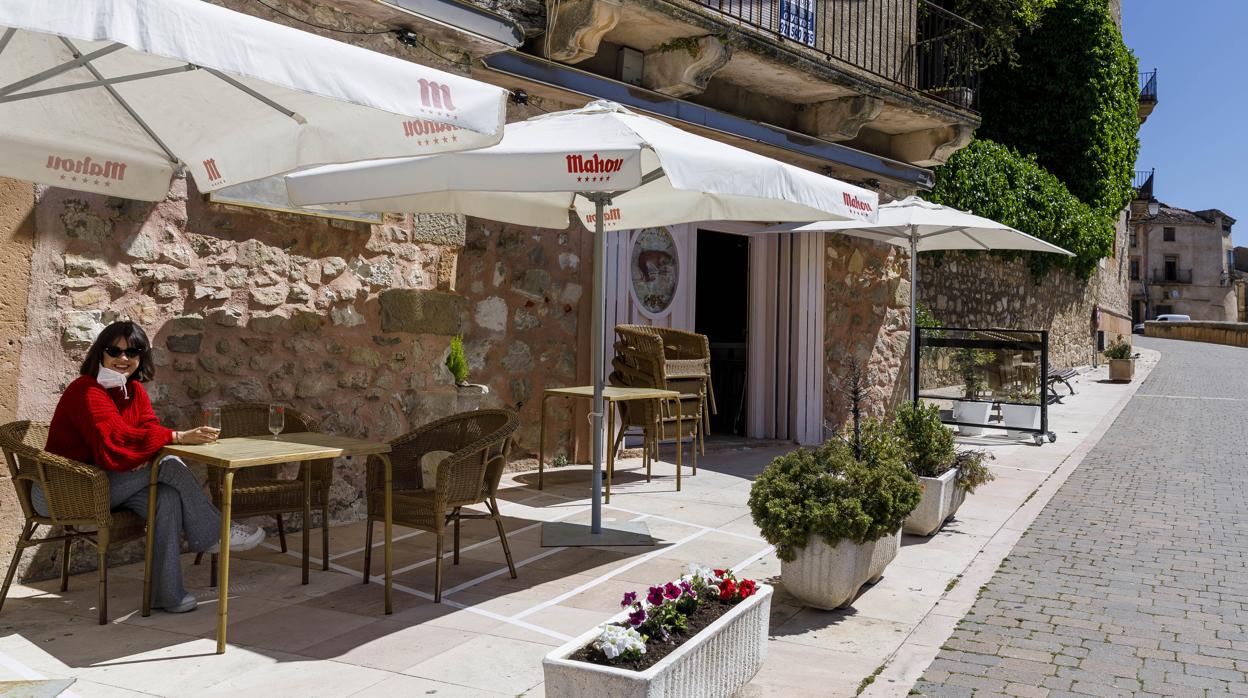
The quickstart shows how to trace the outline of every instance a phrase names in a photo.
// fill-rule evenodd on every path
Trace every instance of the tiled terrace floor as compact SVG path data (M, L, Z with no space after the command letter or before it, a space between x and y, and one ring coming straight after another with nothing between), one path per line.
M542 521L588 521L588 474L583 466L547 471L546 491L535 490L536 473L508 475L501 496L505 523L520 578L511 580L490 521L465 521L460 565L445 564L443 604L432 604L433 536L396 527L395 614L382 615L382 585L362 585L364 525L342 525L331 530L331 571L321 572L315 558L309 586L299 585L299 534L288 536L290 554L279 552L275 538L256 550L234 556L231 566L230 645L225 656L214 655L216 592L207 587L208 570L184 556L188 584L201 600L200 609L190 614L139 616L142 564L113 568L110 574L110 626L95 625L95 573L73 577L68 594L57 593L55 580L15 587L0 617L0 680L76 677L71 693L78 696L541 696L543 654L613 615L624 592L679 576L691 562L736 568L743 576L775 581L780 565L750 520L746 504L751 480L783 447L710 452L677 494L670 465L655 465L656 480L646 484L636 460L621 461L607 519L646 521L660 545L652 548L541 548ZM888 663L870 692L903 696L971 603L978 585L984 583L1025 528L1015 514L1043 506L1045 482L1082 451L1089 431L1134 388L1096 384L1093 374L1079 382L1080 394L1052 412L1059 443L1040 448L990 439L978 440L997 454L997 480L969 499L957 518L932 539L909 537L882 581L861 594L851 609L828 613L801 608L778 587L772 610L772 636L767 663L742 696L852 696L863 678ZM380 545L372 556L374 580L379 580L383 563ZM319 531L314 531L313 552L319 553Z

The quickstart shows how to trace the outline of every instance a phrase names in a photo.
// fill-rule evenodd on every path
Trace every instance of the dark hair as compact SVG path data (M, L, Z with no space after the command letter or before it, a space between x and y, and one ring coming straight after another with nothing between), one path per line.
M131 376L131 380L146 382L155 376L155 368L151 355L151 344L145 332L138 324L128 321L119 321L109 325L100 333L88 352L80 368L80 375L96 377L107 347L114 345L118 339L125 339L128 347L142 349L139 366Z

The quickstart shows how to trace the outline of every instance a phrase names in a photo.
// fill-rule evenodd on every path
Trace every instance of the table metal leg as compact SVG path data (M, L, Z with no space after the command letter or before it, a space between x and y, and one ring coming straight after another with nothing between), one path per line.
M302 552L302 585L309 584L310 537L311 529L311 476L312 468L310 462L301 463L304 486L303 517Z
M544 394L540 406L539 437L539 470L538 489L542 491L544 484L544 464L546 429L546 419L547 403L550 396Z
M228 604L230 545L230 539L234 470L226 469L223 473L222 485L221 528L218 561L218 591L217 654L223 654L226 648L227 636Z
M151 609L152 575L154 540L154 522L156 518L157 490L159 461L162 460L158 457L152 460L150 468L149 497L146 526L143 597L141 614L144 618L150 616Z
M393 614L392 597L392 581L393 569L392 550L393 530L392 471L392 465L388 454L377 454L383 463L384 477L384 545L385 569L385 614Z
M615 452L614 443L614 403L610 400L605 400L604 404L607 414L607 430L605 442L607 447L606 468L606 482L604 503L609 503L610 501Z
M681 477L683 442L683 430L682 419L681 400L677 397L676 402L677 430L676 439L676 487L677 491L681 491Z

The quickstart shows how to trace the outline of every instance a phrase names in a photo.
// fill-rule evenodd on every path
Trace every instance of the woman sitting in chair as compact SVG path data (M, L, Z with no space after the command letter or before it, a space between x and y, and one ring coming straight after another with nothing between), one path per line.
M58 402L49 429L47 452L93 465L107 471L111 509L127 509L147 518L151 460L168 444L207 444L217 440L217 430L204 426L180 432L161 426L142 383L154 377L150 343L143 329L131 322L115 322L104 329L91 347L81 367L80 376L70 384ZM191 612L197 605L196 598L184 589L180 559L182 535L186 537L191 551L217 552L221 517L187 467L177 457L165 457L159 469L157 493L157 519L154 523L153 606L175 613ZM263 530L234 523L230 543L232 550L252 549L264 539ZM32 504L41 515L48 515L46 499L37 485L32 491Z

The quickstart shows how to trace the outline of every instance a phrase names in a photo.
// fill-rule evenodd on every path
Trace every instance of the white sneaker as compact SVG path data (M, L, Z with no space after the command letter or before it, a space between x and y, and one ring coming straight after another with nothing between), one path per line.
M266 538L263 528L249 526L236 522L231 524L230 548L232 552L240 552L255 548ZM204 552L211 554L217 554L221 551L219 543L214 545Z
M184 613L192 611L197 607L197 600L194 595L187 593L184 597L181 602L176 605L170 606L166 606L163 610L170 613Z

